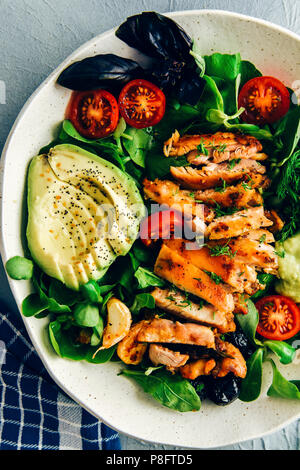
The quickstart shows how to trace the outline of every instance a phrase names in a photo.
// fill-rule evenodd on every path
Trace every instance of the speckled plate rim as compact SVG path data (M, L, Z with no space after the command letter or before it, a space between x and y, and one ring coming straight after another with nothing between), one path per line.
M105 40L106 37L111 35L116 29L114 28L94 37L82 45L74 51L46 78L25 103L18 116L9 134L2 152L0 164L1 173L0 180L0 193L2 198L2 193L5 176L5 170L6 158L8 154L9 146L15 131L24 114L41 90L61 71L72 62L74 55L78 54L96 42ZM163 445L172 445L169 441L146 439L136 434L129 433L108 420L103 419L99 414L95 413L91 407L87 405L74 393L69 391L68 389L55 374L48 365L47 360L31 332L26 318L20 313L25 325L26 329L35 348L47 371L51 377L63 391L90 413L114 430L136 439L142 439L143 441L155 444L159 443ZM300 36L285 28L265 20L229 11L219 10L204 9L202 10L186 10L173 12L164 14L176 19L177 16L209 15L216 15L232 17L261 25L288 36L292 39L298 41L300 47ZM232 440L224 446L245 442L251 439L261 438L280 430L291 423L300 418L300 412L289 418L266 432L254 433L242 439ZM0 214L1 227L0 240L0 249L2 259L4 266L8 258L6 247L3 219L3 201L1 201ZM7 276L9 285L20 311L20 303L17 297L15 286L15 282ZM209 447L192 446L185 444L180 447L188 449L193 448L203 449ZM214 446L208 446L212 449L218 447L219 443Z

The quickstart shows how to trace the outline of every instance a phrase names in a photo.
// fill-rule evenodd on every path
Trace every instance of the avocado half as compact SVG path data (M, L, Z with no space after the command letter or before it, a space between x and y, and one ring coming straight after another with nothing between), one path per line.
M28 245L33 258L45 273L63 282L67 287L76 290L91 279L96 280L101 278L116 258L127 254L138 235L140 221L145 216L145 207L137 186L131 177L109 162L76 146L65 144L57 146L50 150L49 154L36 156L31 162L28 175L28 216L27 235Z

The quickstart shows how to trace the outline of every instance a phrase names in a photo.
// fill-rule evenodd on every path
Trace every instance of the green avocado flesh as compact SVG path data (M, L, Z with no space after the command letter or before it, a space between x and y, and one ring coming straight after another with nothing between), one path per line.
M287 296L294 300L296 302L300 302L300 233L288 239L282 244L278 242L276 244L276 248L279 252L284 250L284 257L279 257L279 275L280 279L276 286L276 290L279 294Z
M28 218L27 235L28 245L33 258L45 273L63 282L68 287L75 290L92 279L99 280L118 256L127 254L138 235L140 221L145 216L145 208L141 196L133 179L111 163L78 147L71 145L59 145L50 150L49 155L39 155L32 160L28 176Z

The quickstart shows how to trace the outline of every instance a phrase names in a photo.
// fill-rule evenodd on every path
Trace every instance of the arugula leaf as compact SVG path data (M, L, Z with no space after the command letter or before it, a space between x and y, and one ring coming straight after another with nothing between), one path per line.
M145 375L145 371L140 371L126 369L122 371L123 375L133 378L143 389L147 393L151 394L153 398L159 402L164 406L181 412L196 411L200 409L201 403L200 399L196 392L195 388L185 379L178 375L173 375L163 370L158 370L154 371L149 375Z

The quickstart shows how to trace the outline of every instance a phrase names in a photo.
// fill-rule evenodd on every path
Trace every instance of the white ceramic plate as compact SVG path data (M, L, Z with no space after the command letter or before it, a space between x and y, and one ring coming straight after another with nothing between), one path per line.
M258 401L248 404L237 401L224 409L205 402L200 412L181 414L160 406L126 378L117 376L121 365L110 363L100 366L63 360L56 356L49 344L46 329L47 320L23 319L32 341L48 371L61 388L86 409L112 427L135 438L177 446L196 448L206 448L226 445L261 436L274 431L300 417L300 402L267 398L266 392L271 380L271 369L265 364L263 392ZM23 255L21 224L24 209L23 200L26 170L30 159L46 144L51 141L57 125L63 118L70 92L55 84L58 74L73 61L96 54L110 52L127 57L137 58L138 54L116 38L112 30L89 41L68 58L37 90L23 108L11 132L2 156L2 245L1 250L4 264L11 256ZM222 11L202 11L179 12L170 14L194 38L198 40L203 54L240 52L243 59L250 60L265 74L276 76L290 86L300 75L299 51L300 47L300 38L291 32L269 23L252 18ZM8 280L19 308L23 299L29 294L31 287L29 282L19 282ZM290 379L299 379L299 366L284 366L284 375Z

